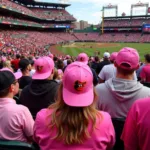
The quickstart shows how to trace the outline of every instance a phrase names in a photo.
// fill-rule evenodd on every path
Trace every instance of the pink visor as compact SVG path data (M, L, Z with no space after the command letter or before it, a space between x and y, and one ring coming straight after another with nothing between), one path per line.
M11 71L13 70L11 70L8 68L2 68L0 71L10 71L11 72L14 74L16 80L20 79L22 77L22 73L20 72L18 72L14 73Z

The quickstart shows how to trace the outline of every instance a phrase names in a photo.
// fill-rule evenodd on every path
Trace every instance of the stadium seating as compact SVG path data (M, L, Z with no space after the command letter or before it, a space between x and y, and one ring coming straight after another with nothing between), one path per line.
M40 27L40 24L33 21L22 19L17 18L13 17L8 16L10 17L0 15L0 19L2 22L3 23L8 22L12 24L21 24L25 25L23 24L32 25L39 25Z
M20 5L17 4L8 0L1 0L1 4L0 5L1 5L6 8L14 9L14 10L18 11L23 14L32 16L37 18L51 20L63 21L68 20L73 21L77 20L72 16L74 15L70 15L65 9L50 9L50 8L46 10L47 9L42 10L44 9L37 9L39 8L31 9L30 9L24 6Z
M64 21L66 20L75 21L76 19L65 10L63 9L46 9L32 8L31 10L37 15L41 18L43 19L50 20Z
M64 41L64 40L57 37L52 33L47 34L47 32L29 31L20 31L10 30L12 31L7 30L3 31L3 29L0 33L1 40L4 45L8 45L16 52L18 50L23 53L27 51L27 53L29 53L28 49L29 51L30 49L30 53L38 52L39 54L42 53L43 53L44 49L45 46L51 44L57 44Z
M9 0L1 0L1 5L7 8L7 7L11 9L14 9L18 11L23 14L30 15L36 17L37 17L39 16L34 13L29 9L21 5L15 4L17 3L12 2Z
M116 42L124 42L126 38L125 33L118 33L113 36L113 40L111 41Z
M149 19L137 18L135 19L118 19L108 20L104 20L104 27L128 27L141 26L145 23L146 24L150 24L150 19L148 18Z
M111 42L113 39L113 37L111 33L106 33L99 36L99 38L95 41L100 42Z
M150 40L150 34L143 34L141 38L140 39L140 40L141 43L148 42L149 44Z
M0 17L1 25L2 23L6 24L10 23L13 25L32 26L42 28L53 28L56 30L60 27L64 31L51 32L52 30L50 32L42 31L44 32L39 31L17 30L1 30L0 33L1 43L4 45L10 45L11 49L16 52L17 50L23 52L28 49L31 50L31 53L34 53L35 51L39 53L43 52L46 45L62 43L62 42L75 41L85 41L108 42L150 42L150 38L149 34L145 34L141 35L143 33L130 33L129 30L126 34L125 31L118 31L118 27L129 27L142 26L142 24L146 23L150 23L150 18L134 18L130 19L126 18L112 19L104 19L104 26L107 27L116 27L116 31L114 28L114 32L109 32L109 30L103 34L95 33L69 33L63 32L65 31L65 27L69 26L73 29L75 27L73 23L68 23L68 21L66 20L75 21L75 18L64 9L48 8L28 8L22 5L20 5L16 3L9 0L1 0L1 4L0 5L6 8L9 8L14 9L18 11L23 14L30 15L34 17L38 17L40 19L55 20L53 21L46 21L46 22L38 20L35 23L34 19L33 21L27 19L21 18L17 18L12 15L10 16L5 15L4 17L1 13Z
M75 34L63 33L59 32L61 33L54 33L54 35L58 38L63 39L65 41L76 41L78 39L73 35Z
M127 37L126 35L126 39L125 42L139 42L139 41L141 37L141 33L129 33Z

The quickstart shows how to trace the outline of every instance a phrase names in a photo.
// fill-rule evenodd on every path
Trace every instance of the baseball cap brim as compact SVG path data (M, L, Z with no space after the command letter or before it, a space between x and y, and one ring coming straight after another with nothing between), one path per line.
M15 77L16 80L20 79L22 77L22 73L20 72L15 72L17 73L13 73Z
M79 62L83 63L87 65L88 63L88 61L81 61Z
M43 73L35 72L32 77L32 79L38 80L42 80L46 79L50 76L51 72L50 70L49 72Z
M87 92L79 94L75 93L73 93L69 91L65 88L63 88L63 99L66 104L70 106L77 107L85 107L91 105L93 103L94 97L93 88L91 89Z
M22 77L22 73L21 72L17 72L13 73L12 70L11 70L8 68L2 68L0 71L10 71L10 72L14 74L12 75L14 75L16 80L20 79Z

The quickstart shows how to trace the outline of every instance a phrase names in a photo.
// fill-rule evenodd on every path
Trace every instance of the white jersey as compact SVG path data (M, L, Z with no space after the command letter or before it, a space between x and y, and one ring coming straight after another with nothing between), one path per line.
M109 65L105 65L102 69L98 76L99 78L105 81L106 81L111 78L116 77L117 70L115 66L113 65L115 64L111 64ZM134 74L133 80L137 80L137 77L135 71Z

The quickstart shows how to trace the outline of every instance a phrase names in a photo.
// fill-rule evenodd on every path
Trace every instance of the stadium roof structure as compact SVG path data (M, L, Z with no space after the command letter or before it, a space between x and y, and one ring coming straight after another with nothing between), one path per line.
M120 19L133 18L150 18L150 15L139 15L137 16L119 16L115 17L117 16L111 17L104 17L104 19Z
M21 3L25 5L29 5L38 6L48 6L59 7L63 7L64 8L70 6L70 4L66 4L56 3L44 2L40 1L42 2L39 1L31 0L12 0L15 2Z

